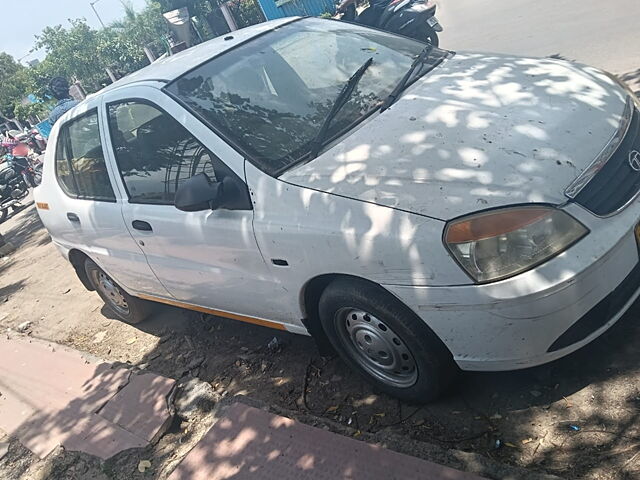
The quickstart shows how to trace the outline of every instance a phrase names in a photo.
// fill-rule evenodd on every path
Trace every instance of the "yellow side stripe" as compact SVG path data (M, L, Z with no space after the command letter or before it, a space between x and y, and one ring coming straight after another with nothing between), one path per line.
M137 296L143 299L166 304L203 313L232 319L279 330L286 330L284 325L274 322L266 320L237 314L194 305L173 300L166 299L143 294Z

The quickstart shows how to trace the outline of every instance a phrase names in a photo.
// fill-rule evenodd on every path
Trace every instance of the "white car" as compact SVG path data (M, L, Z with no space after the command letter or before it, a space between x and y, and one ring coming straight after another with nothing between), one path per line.
M208 42L158 62L119 81L78 105L54 126L45 159L43 183L35 192L38 211L56 246L69 259L85 286L96 291L124 321L135 323L144 319L154 301L315 337L321 345L330 344L346 362L383 391L409 401L424 402L437 396L460 368L464 370L508 370L534 366L562 357L595 339L617 321L639 294L637 223L640 217L640 145L638 99L613 77L597 69L558 60L450 52L378 30L329 20L292 18L257 25Z

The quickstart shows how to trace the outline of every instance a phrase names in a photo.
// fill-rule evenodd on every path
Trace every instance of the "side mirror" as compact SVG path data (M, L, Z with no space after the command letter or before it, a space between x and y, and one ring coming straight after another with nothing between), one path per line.
M222 197L223 193L223 183L219 182L212 182L206 173L201 173L186 180L176 191L174 203L176 208L182 211L199 211L217 208Z

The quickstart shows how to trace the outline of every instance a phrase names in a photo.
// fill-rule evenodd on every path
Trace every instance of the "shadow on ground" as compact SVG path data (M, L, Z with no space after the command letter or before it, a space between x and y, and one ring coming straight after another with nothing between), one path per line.
M311 339L225 319L206 316L160 305L153 318L139 325L140 329L159 338L157 344L141 360L150 370L175 378L194 375L210 383L218 393L229 395L243 394L270 405L325 417L364 432L376 433L385 430L444 447L477 452L503 462L524 466L570 478L597 478L601 472L618 472L618 478L632 478L640 472L635 455L640 449L640 394L636 386L640 348L640 327L637 322L640 304L635 304L617 325L595 342L572 355L548 365L522 371L499 373L462 373L457 384L445 398L426 407L405 404L377 392L346 368L338 358L321 358Z

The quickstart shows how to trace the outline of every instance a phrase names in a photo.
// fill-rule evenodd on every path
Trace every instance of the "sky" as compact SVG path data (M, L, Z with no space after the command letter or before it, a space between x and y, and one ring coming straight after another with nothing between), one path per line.
M35 35L39 34L45 27L58 25L69 26L68 18L85 18L90 26L94 28L100 27L100 23L92 9L88 0L3 0L2 24L0 28L0 50L8 53L18 59L24 57L23 62L36 58L43 58L43 52L28 55L35 42ZM107 25L111 22L123 16L123 7L119 0L98 0L94 6L103 22ZM135 10L143 9L146 0L133 0Z

